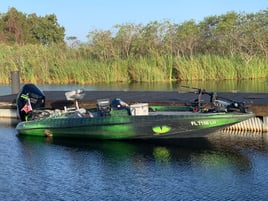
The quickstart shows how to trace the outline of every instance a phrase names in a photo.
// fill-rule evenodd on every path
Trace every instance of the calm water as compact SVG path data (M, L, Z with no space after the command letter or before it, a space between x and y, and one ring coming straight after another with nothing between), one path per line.
M106 141L88 141L56 140L33 137L18 137L14 128L1 126L0 131L0 199L8 201L19 200L113 200L241 200L268 200L268 134L237 133L239 134L219 133L208 139L182 140L168 143L138 141L134 142Z
M120 83L105 84L87 85L38 85L39 88L45 91L54 90L62 90L66 91L70 90L81 89L81 88L88 91L97 90L171 90L186 91L190 90L181 86L187 86L200 88L204 88L209 91L226 92L234 91L235 92L259 92L264 93L268 92L268 79L257 79L255 80L239 80L211 81L199 81L201 82L196 81L176 83L162 82L164 83L136 83L132 84ZM11 89L10 85L0 85L0 95L5 95L11 93Z
M268 134L252 133L217 133L207 139L182 140L170 142L153 142L139 141L135 142L123 141L81 141L22 137L17 135L16 129L0 123L0 200L11 201L36 200L40 201L51 200L144 200L237 200L245 201L250 200L268 200ZM136 90L178 90L180 86L163 84L161 85L146 85L140 86L136 85L84 86L38 86L43 90L70 90L81 88L88 90L115 90L119 89ZM211 84L206 83L192 84L191 86L199 87L219 91L268 92L268 85L266 80L260 80L253 83L232 83ZM9 86L0 85L0 95L10 94L11 90Z

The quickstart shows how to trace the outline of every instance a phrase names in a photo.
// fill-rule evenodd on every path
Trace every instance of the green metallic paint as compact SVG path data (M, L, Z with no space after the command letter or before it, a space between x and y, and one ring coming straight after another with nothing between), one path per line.
M185 113L177 113L174 111L185 111L185 106L179 109L176 105L172 110L172 106L155 106L154 109L166 111L168 108L172 115L154 115L134 116L128 115L123 111L115 111L110 115L112 116L88 118L90 117L74 118L54 117L19 123L16 128L20 134L25 135L64 137L89 138L102 139L121 139L144 138L160 138L164 137L177 138L185 136L189 136L194 133L200 135L199 131L204 129L209 131L221 128L247 119L254 116L253 114L239 113L209 113L189 112L187 108Z

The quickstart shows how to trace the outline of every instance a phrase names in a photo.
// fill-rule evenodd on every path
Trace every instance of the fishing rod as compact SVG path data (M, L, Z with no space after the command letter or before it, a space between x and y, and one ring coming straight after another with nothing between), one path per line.
M205 94L210 96L210 102L215 105L218 109L222 110L226 110L239 109L240 111L244 111L246 110L245 103L243 102L237 101L227 98L220 96L218 96L216 92L207 92L205 89L201 88L191 87L182 85L181 87L192 89L194 90L198 90L193 93L199 94L198 95L198 99L196 99L197 105L200 109L201 105L201 96Z
M240 102L238 101L237 101L227 98L220 96L218 96L216 92L207 92L205 89L201 88L192 87L183 85L184 86L180 86L182 87L191 89L198 90L192 93L200 94L204 95L203 94L211 96L215 96L217 98L225 100L231 102Z

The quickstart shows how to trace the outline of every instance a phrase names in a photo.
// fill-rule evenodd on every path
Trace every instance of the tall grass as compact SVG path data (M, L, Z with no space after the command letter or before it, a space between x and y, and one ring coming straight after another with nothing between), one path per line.
M20 46L16 45L10 46L0 44L0 82L3 84L9 84L10 71L20 71L21 77L21 82L25 83L29 82L39 84L69 84L73 83L80 84L88 84L102 82L152 82L182 80L223 80L230 79L234 80L241 79L251 79L264 78L268 77L268 61L266 58L254 57L248 62L244 62L242 57L238 55L233 57L214 55L198 55L190 57L173 57L170 55L156 55L148 57L139 57L141 58L130 57L126 59L113 59L102 61L90 58L86 58L75 54L75 51L64 47L60 47L56 46L50 47L38 45L32 45Z
M220 80L235 79L233 80L240 79L249 79L264 78L268 76L268 69L267 67L268 63L267 59L263 58L254 57L249 63L245 63L239 56L230 57L214 55L200 55L195 57L187 58L176 58L175 63L175 68L177 72L179 80Z

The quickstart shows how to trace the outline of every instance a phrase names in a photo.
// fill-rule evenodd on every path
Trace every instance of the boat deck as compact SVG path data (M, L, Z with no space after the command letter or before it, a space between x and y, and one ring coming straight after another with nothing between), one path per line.
M128 103L144 103L164 105L183 105L192 101L196 100L196 94L192 93L181 93L177 91L86 91L83 99L79 101L79 106L86 108L91 108L96 106L96 100L110 98L108 99L120 98L124 101ZM245 102L250 109L258 116L268 116L268 93L240 93L220 92L222 93L217 93L217 95L238 101ZM46 108L50 108L54 109L58 108L62 108L65 106L69 107L74 106L74 102L66 100L65 93L67 91L43 91L46 96ZM16 108L16 98L17 94L12 94L10 95L0 96L0 109L12 108ZM202 100L204 103L209 102L209 96L202 96Z

